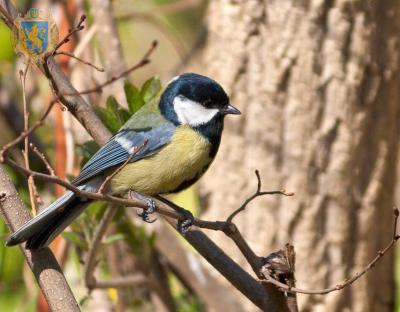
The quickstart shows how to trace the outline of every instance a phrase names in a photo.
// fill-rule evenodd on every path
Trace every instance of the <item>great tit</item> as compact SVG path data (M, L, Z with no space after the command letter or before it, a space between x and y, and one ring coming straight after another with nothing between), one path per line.
M130 158L130 162L114 175L107 186L106 193L121 196L132 190L149 204L149 209L154 206L150 196L178 192L190 186L200 178L209 167L219 148L224 121L226 114L240 114L240 111L230 104L229 98L223 89L216 81L196 73L186 73L172 79L159 99L147 103L125 123L123 127L85 164L80 173L71 183L85 191L97 192L105 179ZM92 200L76 196L72 191L68 191L9 237L5 245L11 246L27 241L26 247L32 249L45 247L76 218L81 214ZM131 155L134 147L142 146L135 155ZM144 220L149 222L148 212L141 214Z

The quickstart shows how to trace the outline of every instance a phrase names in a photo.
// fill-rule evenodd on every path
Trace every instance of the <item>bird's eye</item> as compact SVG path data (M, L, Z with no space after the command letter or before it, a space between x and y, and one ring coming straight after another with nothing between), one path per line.
M212 100L210 99L208 99L204 101L203 104L204 106L209 107L212 105Z

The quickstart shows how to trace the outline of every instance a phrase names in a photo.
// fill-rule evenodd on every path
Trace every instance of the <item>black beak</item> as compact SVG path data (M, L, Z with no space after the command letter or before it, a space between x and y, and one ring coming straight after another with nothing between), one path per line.
M229 104L230 105L228 105L223 109L223 113L225 114L229 114L240 115L241 113L238 109L233 106Z

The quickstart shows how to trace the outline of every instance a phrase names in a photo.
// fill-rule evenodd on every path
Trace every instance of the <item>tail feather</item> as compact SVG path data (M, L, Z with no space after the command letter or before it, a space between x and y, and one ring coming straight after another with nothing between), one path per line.
M27 241L26 247L30 249L36 249L48 246L53 239L60 233L76 218L80 215L90 202L90 200L83 200L77 197L71 192L66 192L63 196L59 198L48 207L32 219L10 236L6 242L6 246L12 246Z

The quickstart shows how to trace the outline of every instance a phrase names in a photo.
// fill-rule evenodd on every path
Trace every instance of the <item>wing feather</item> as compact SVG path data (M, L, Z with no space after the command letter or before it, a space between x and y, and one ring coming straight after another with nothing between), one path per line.
M137 147L143 144L147 139L147 144L132 158L131 162L137 161L153 154L169 143L176 127L171 123L167 122L163 119L162 123L156 127L152 127L139 129L133 129L123 128L111 138L109 142L102 147L97 152L85 165L82 169L80 174L72 182L73 184L78 185L99 174L105 170L114 166L121 164L127 160L130 155L133 147Z

